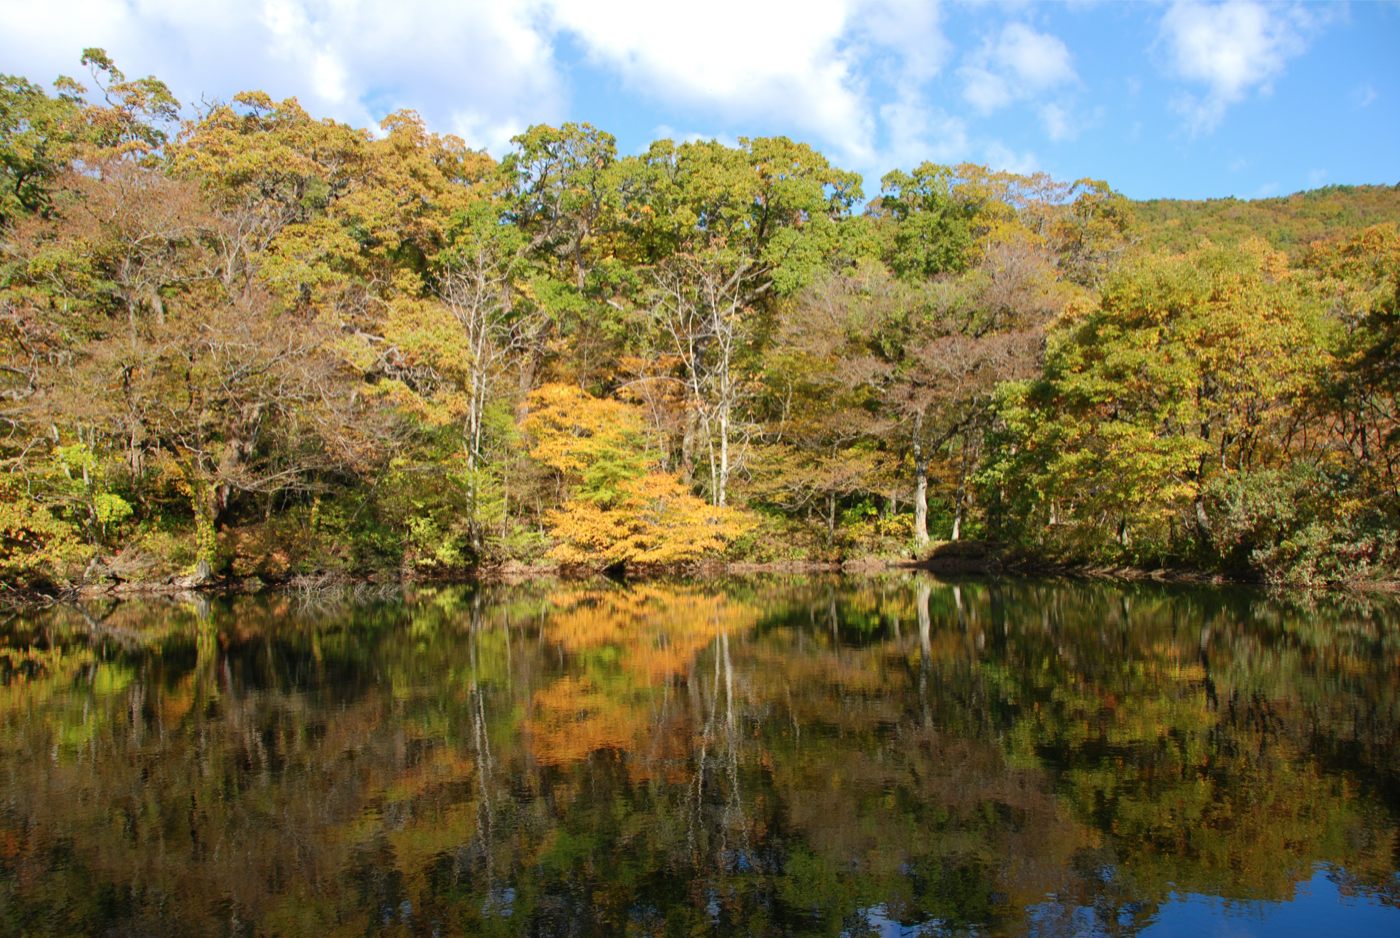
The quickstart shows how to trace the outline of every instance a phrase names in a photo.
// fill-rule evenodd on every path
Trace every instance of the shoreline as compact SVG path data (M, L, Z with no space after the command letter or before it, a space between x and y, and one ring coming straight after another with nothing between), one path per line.
M589 567L570 567L552 563L499 565L441 576L406 576L383 572L310 574L271 580L255 576L197 579L191 576L148 581L140 580L84 584L52 591L17 591L0 595L0 605L13 608L44 607L83 600L106 599L115 600L249 595L305 591L395 589L416 585L515 584L543 578L574 582L606 578L623 584L678 577L703 578L756 575L866 575L921 571L937 576L979 578L1047 578L1109 582L1252 587L1271 591L1400 595L1400 579L1357 580L1310 586L1271 584L1212 571L1178 568L1066 563L999 552L968 541L952 550L941 544L926 558L857 557L844 560L725 561L615 573Z

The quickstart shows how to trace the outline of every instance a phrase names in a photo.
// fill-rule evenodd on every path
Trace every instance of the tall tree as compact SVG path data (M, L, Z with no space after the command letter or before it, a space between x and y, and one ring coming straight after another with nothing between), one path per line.
M715 505L725 506L735 461L736 411L744 380L740 371L761 346L774 303L806 285L838 243L837 226L859 193L855 177L835 168L809 147L781 138L760 138L730 148L716 142L674 144L664 140L624 168L624 209L649 265L649 304L659 333L684 370L693 410L705 440L710 471L710 496Z

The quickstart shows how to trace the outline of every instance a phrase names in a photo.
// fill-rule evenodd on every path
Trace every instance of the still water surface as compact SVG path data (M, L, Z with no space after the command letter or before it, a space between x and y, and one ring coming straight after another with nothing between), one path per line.
M666 584L424 589L373 601L281 596L224 602L96 605L17 616L0 627L0 934L675 934L1400 935L1400 615L1392 602L1353 599L1277 600L1249 591L1015 581L948 583L902 576L839 580L784 578Z

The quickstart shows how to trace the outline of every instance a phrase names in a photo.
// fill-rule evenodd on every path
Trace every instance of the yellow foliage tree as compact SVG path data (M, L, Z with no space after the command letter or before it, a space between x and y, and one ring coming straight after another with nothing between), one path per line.
M564 564L604 567L622 565L650 566L683 564L718 554L751 527L751 521L733 509L713 506L691 493L675 474L659 470L646 438L644 422L636 407L613 400L597 398L575 387L551 383L533 393L525 430L533 437L532 457L559 472L571 493L565 504L545 516L557 543L550 554Z
M750 529L752 523L736 510L714 506L692 494L674 474L655 471L620 483L618 500L606 505L586 498L573 498L547 517L557 542L551 554L562 563L599 566L683 564L722 553L727 545Z
M529 395L529 413L522 427L533 441L531 457L559 473L568 485L576 489L578 497L601 503L611 503L619 495L619 482L643 475L654 460L641 416L636 407L614 400L598 398L575 386L550 382Z

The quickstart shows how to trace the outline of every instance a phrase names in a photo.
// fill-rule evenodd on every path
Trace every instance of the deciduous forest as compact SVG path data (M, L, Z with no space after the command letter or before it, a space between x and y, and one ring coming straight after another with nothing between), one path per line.
M499 162L399 111L373 130L342 125L256 91L185 111L158 79L130 79L100 50L87 50L84 83L0 77L0 577L6 591L92 583L336 573L450 577L513 564L672 569L708 559L757 562L922 557L937 542L976 539L1042 562L1181 568L1297 585L1392 579L1400 565L1400 186L1332 187L1273 201L1131 202L1105 183L927 163L887 174L874 189L809 146L783 138L654 143L639 155L620 154L610 133L586 124L530 127Z

